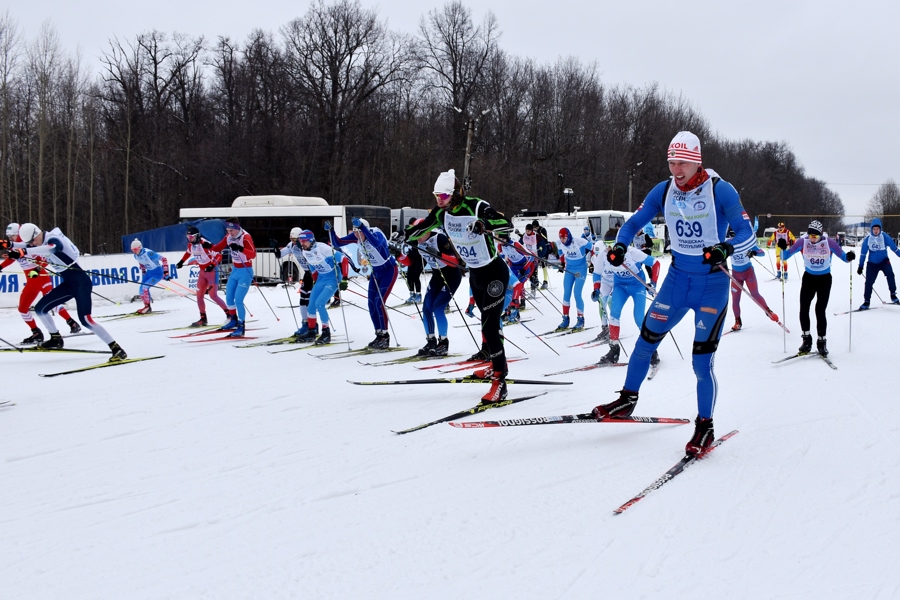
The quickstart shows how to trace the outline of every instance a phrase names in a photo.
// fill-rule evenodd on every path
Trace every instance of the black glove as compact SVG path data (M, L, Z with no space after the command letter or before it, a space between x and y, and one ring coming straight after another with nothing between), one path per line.
M234 243L229 245L229 248L234 252L242 252L244 248L242 245L234 244Z
M339 284L339 288L342 292L343 291L348 289L348 280L347 278L343 278L340 282Z
M8 251L8 257L12 259L16 259L21 258L24 254L24 252L20 250L13 248Z
M852 261L855 260L856 256L855 252L852 250L846 253L846 257L848 261Z
M563 273L566 271L566 265L561 263L558 268L558 272Z
M201 244L204 249L211 249L213 245L209 242L204 240Z
M180 261L176 263L176 269L180 269L183 268L184 264L184 262L182 261Z
M215 270L216 266L215 264L211 263L204 268L205 273L206 272L211 272Z
M781 238L782 239L778 239L776 244L780 250L786 250L788 247L787 241L785 239Z
M484 224L481 220L477 220L472 222L467 226L467 230L476 235L484 234L485 230Z
M734 250L733 246L725 241L714 246L703 248L703 264L708 264L714 267L725 263L728 257L732 255Z
M628 248L622 243L617 243L607 251L607 259L610 264L617 267L620 266L624 263L624 258Z
M594 272L594 265L591 261L588 265L588 272L591 274L595 273Z
M163 278L164 281L170 281L171 277L169 274L165 274Z
M857 270L857 274L860 275L864 274L863 273L863 267L861 263Z

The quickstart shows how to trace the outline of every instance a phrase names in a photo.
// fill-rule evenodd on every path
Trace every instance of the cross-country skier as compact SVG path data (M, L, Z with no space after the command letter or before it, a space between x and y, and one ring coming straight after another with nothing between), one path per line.
M645 265L651 268L650 286L655 289L659 275L660 265L656 258L647 255L634 246L629 246L626 250L623 263L616 267L607 261L608 269L613 272L614 280L610 303L609 334L609 352L599 360L599 364L614 364L619 361L620 351L620 319L625 304L630 296L633 301L633 315L636 325L640 328L644 319L645 311L646 292L644 271L640 265ZM660 359L655 349L651 357L651 365L657 364Z
M588 276L587 261L592 249L592 244L583 238L574 238L567 227L563 227L558 232L559 239L558 252L560 260L559 271L565 273L562 304L563 319L557 329L568 329L570 321L569 314L571 297L574 291L577 316L573 330L584 329L584 301L582 295L583 288Z
M596 418L622 417L631 415L637 403L639 389L649 369L652 355L663 338L690 310L694 311L695 331L692 362L697 381L698 414L693 436L686 446L686 453L698 454L708 447L714 439L713 416L718 386L713 371L714 358L727 312L730 278L718 268L735 252L747 252L755 242L749 220L741 205L737 191L713 171L702 167L700 140L692 133L685 131L678 133L669 145L667 159L672 178L657 185L650 191L637 211L620 230L616 243L607 255L613 267L624 263L628 245L640 229L659 213L663 214L670 234L673 263L644 320L640 336L629 362L625 383L618 400L594 408ZM723 242L729 224L736 233L732 243Z
M586 240L592 244L597 240L591 231L590 226L584 226L583 231L581 237Z
M830 270L832 253L848 264L855 259L856 255L852 250L845 253L835 240L828 238L821 223L815 219L809 225L806 236L803 236L789 248L784 238L778 241L783 262L798 251L803 255L805 270L802 280L800 295L800 321L802 332L802 344L798 351L802 354L810 353L812 346L812 337L810 333L810 319L809 312L812 301L816 297L816 305L815 309L818 335L817 346L818 353L824 356L828 354L826 338L827 330L827 308L832 282L832 278Z
M462 279L460 264L452 244L447 236L438 230L420 236L417 241L418 254L431 269L431 275L422 306L422 317L426 335L426 345L418 351L418 356L445 356L449 353L448 322L444 309L448 306ZM406 257L410 256L408 252L401 256L401 261L405 261ZM411 225L419 224L415 219Z
M498 249L503 258L507 263L516 278L511 302L508 311L504 313L506 322L514 323L519 320L519 310L524 307L524 292L525 282L531 279L536 270L537 263L535 258L521 243L510 240L508 232L500 232L496 235L499 240Z
M779 221L776 231L771 234L767 242L767 247L776 246L776 264L777 272L776 279L788 279L788 264L784 259L779 240L783 240L788 247L795 243L796 239L792 232L786 228L785 223Z
M410 304L422 302L421 287L421 276L424 270L424 256L420 254L415 244L409 244L408 250L405 254L408 264L404 263L407 268L406 277L406 283L411 296L406 300L406 304ZM411 217L407 225L412 225L418 220L414 217Z
M742 327L740 302L745 283L749 294L763 306L767 316L773 321L778 322L779 318L768 306L766 301L760 294L752 261L752 256L765 254L762 250L754 246L745 253L736 253L732 255L732 276L738 283L731 282L732 307L734 312L735 322L731 329L738 332Z
M45 268L47 263L44 259L36 257L32 258L21 257L17 259L7 258L0 263L0 271L17 261L24 274L25 283L20 294L18 309L21 317L33 334L21 341L22 344L38 344L45 340L43 334L38 327L31 313L31 305L39 295L44 296L54 288L50 275ZM58 313L69 325L71 334L81 332L81 327L71 316L64 306L59 306ZM6 235L10 243L20 242L19 233L20 227L18 223L10 223L6 230ZM7 248L10 244L4 244L3 249Z
M549 278L547 265L549 257L552 251L552 245L549 240L546 228L542 227L537 220L533 220L532 226L536 236L538 249L537 255L543 274L543 281L541 285L541 289L547 289Z
M598 240L594 244L593 251L590 261L592 268L593 290L591 294L591 300L599 303L599 310L601 318L601 332L594 340L600 342L608 342L610 338L609 323L608 317L609 313L608 302L614 286L614 273L607 260L606 254L609 247L616 241L613 239L608 242Z
M279 251L280 258L284 259L288 254L292 255L299 265L303 272L299 290L300 299L298 303L302 325L295 331L294 336L298 338L304 338L309 332L309 302L311 291L314 285L313 270L308 263L300 243L300 236L303 231L300 227L293 227L289 233L290 243Z
M197 302L200 315L199 320L191 324L191 327L202 327L208 324L205 305L205 295L208 293L212 301L228 314L226 303L218 296L218 273L217 268L222 256L220 252L212 251L212 243L201 236L199 229L195 226L188 226L186 234L188 241L187 250L176 265L176 269L180 269L184 266L185 262L194 263L198 266L199 270L196 293Z
M231 252L232 267L226 286L226 303L229 320L221 329L231 331L230 337L243 337L245 333L245 320L246 310L244 304L244 300L253 282L253 273L252 262L256 255L256 250L251 235L243 230L238 219L232 218L225 221L226 236L211 248L216 252L222 252L225 248L229 248Z
M374 349L385 349L390 347L389 320L386 300L390 294L399 272L397 264L389 248L387 239L378 227L370 228L366 219L352 218L353 233L339 239L332 228L328 228L331 241L335 248L355 243L360 245L372 268L372 274L369 278L368 299L368 306L376 337L368 346Z
M297 237L307 263L314 272L313 277L315 281L309 297L309 305L310 309L306 334L296 335L298 342L314 342L319 345L329 344L331 340L331 332L329 316L327 310L329 299L340 286L340 282L336 270L334 249L328 244L316 241L312 232L304 229ZM322 325L321 335L317 338L319 327L316 317L317 313ZM330 229L330 223L325 222L326 229Z
M869 309L873 286L879 272L883 272L887 281L892 304L900 304L900 300L896 294L896 285L895 278L888 254L889 249L900 257L900 251L893 239L882 231L880 218L873 218L870 227L870 232L864 239L861 246L859 263L857 273L862 276L864 262L866 265L866 280L864 290L864 302L858 309L863 310ZM868 262L866 264L866 258L869 251Z
M14 243L14 248L5 253L9 258L16 259L24 257L32 258L39 257L54 267L62 281L35 305L35 311L50 333L50 339L42 343L41 347L47 349L60 349L64 347L63 339L56 327L51 314L52 309L71 299L75 300L77 313L81 324L90 330L108 345L112 353L110 362L117 362L127 358L126 353L107 331L91 317L92 304L91 299L92 281L77 262L80 253L76 246L57 228L45 233L33 223L25 223L20 227L19 234L20 242Z
M503 401L507 394L506 378L508 369L500 329L500 319L509 279L509 270L506 264L499 256L493 234L512 230L512 224L505 216L492 208L489 203L478 198L464 196L462 188L453 169L440 174L435 183L434 194L437 205L422 222L407 229L406 238L414 240L440 226L454 244L457 254L468 264L473 295L481 313L482 335L489 351L492 364L492 382L490 390L481 399L486 403Z
M145 305L136 311L137 314L146 314L152 312L150 288L163 280L169 280L167 259L149 248L144 248L140 240L134 239L131 244L131 250L140 266L142 274L142 279L139 290L139 294Z
M540 256L538 245L538 239L532 224L527 224L525 227L525 232L522 237L521 243L528 252L537 257ZM539 287L539 283L537 271L537 262L536 260L535 269L530 278L532 292Z

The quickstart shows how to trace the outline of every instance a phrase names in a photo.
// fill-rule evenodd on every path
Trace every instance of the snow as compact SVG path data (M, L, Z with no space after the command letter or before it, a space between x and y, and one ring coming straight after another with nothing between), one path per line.
M772 365L799 346L799 270L793 261L782 310L781 285L756 267L763 295L792 331L786 338L745 295L741 305L745 331L724 337L715 362L720 389L715 418L717 433L741 432L702 461L619 516L611 512L678 462L692 431L691 425L595 424L466 430L442 424L401 436L392 433L475 405L485 385L359 387L345 381L437 376L409 365L373 368L354 359L324 360L314 357L347 347L271 354L264 348L238 349L230 342L192 344L147 330L184 326L197 318L196 307L180 297L161 300L154 307L171 313L108 322L108 329L132 357L166 354L164 359L50 379L36 376L100 362L102 356L3 352L3 396L17 405L0 410L0 536L3 552L0 586L4 598L614 598L734 597L739 598L892 598L900 596L895 538L900 520L900 443L893 341L900 323L900 307L853 314L850 352L850 315L832 315L850 307L850 266L835 260L828 337L835 372L815 356ZM551 378L575 382L566 387L510 386L511 397L547 390L543 397L482 414L490 419L578 413L615 398L625 377L624 369L602 369ZM663 341L659 375L644 384L636 415L695 417L695 381L688 356L682 361L671 341ZM595 362L606 348L567 348L600 330L548 340L560 358L517 325L506 334L528 353L528 360L511 365L511 377L540 378L541 374ZM278 323L256 288L246 297L261 339L289 335L296 326L288 308L277 309ZM354 349L371 341L373 328L364 309L345 308ZM391 312L398 339L411 349L425 342L418 321ZM556 327L560 314L543 299L525 313L537 333ZM0 336L17 341L28 333L13 310L4 310ZM464 329L451 328L451 351L468 355L476 348ZM261 290L273 306L284 306L297 295L280 287ZM638 335L628 305L621 320L629 354ZM674 330L682 352L689 352L693 329L689 318ZM102 342L91 336L66 339L70 347L104 349ZM97 316L135 309L138 305L96 306ZM585 290L588 325L598 325L599 317ZM854 274L854 306L861 302L863 278ZM553 294L561 295L561 275L552 273ZM332 310L332 323L344 330L341 312ZM222 314L209 302L210 318L219 322ZM464 306L467 290L463 286L456 298ZM887 299L883 277L875 288ZM394 296L407 295L400 281Z

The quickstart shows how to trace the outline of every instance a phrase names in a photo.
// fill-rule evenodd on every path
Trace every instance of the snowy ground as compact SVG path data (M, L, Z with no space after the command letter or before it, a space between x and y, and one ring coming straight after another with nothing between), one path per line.
M177 297L154 305L171 313L109 322L108 328L132 357L166 354L159 360L50 379L36 375L97 363L103 357L2 353L3 397L18 404L0 411L0 595L4 598L675 598L692 596L750 598L900 598L896 541L900 519L900 428L894 343L900 329L900 307L852 315L853 352L849 351L850 317L832 314L848 308L850 267L836 261L829 315L829 344L838 372L813 356L774 366L784 354L782 334L746 297L743 302L744 331L723 338L715 367L720 386L716 432L740 429L739 436L619 517L611 511L658 477L680 458L693 426L595 424L468 430L439 425L401 437L392 433L472 406L486 389L481 385L358 387L345 382L433 376L410 365L374 368L351 359L321 360L313 356L342 349L271 354L265 348L237 349L229 343L192 344L147 331L185 325L196 318L196 307ZM483 414L486 419L580 413L616 397L625 370L607 369L556 377L576 383L536 399ZM688 356L682 361L670 339L663 341L661 372L643 386L637 415L695 417L695 382ZM593 337L599 329L550 341L560 358L518 326L507 329L508 338L527 351L528 360L511 365L511 376L530 377L596 361L606 347L584 350L566 346ZM246 298L261 339L286 336L296 328L289 309L278 309L278 323L257 290ZM799 345L797 264L785 288L789 353ZM351 306L345 309L354 349L373 338L368 314ZM540 301L524 314L538 332L555 328L560 316L550 302ZM400 343L414 349L424 342L418 321L391 313ZM28 333L14 312L6 310L0 323L0 337L18 341ZM464 329L452 328L451 351L469 354L476 348ZM782 315L781 283L763 282L760 289L774 310ZM629 353L638 334L628 305L622 325ZM689 352L693 326L685 321L674 331L682 351ZM274 307L288 304L283 287L264 290ZM71 347L105 348L95 337L67 339ZM854 274L854 305L861 302L863 279ZM587 301L588 326L598 324L596 305ZM97 306L97 316L138 307ZM535 391L533 386L510 386L513 397ZM561 276L553 273L553 294L561 293ZM344 330L340 311L331 312L337 329ZM884 279L875 288L887 299Z

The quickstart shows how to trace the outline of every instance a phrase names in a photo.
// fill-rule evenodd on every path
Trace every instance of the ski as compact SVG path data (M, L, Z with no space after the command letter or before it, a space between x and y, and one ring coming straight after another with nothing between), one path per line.
M0 401L0 408L4 408L8 407L15 406L15 403L10 401Z
M838 370L837 366L826 356L824 355L818 354L818 355L828 366L834 370Z
M545 377L553 376L577 372L588 371L599 368L614 367L623 367L628 365L628 363L598 363L600 362L592 364L547 374L544 374Z
M360 349L344 351L340 352L321 355L317 355L316 357L324 360L336 359L359 356L363 355L376 354L399 351L407 351L411 348L399 347L392 347L380 349L366 347Z
M478 414L487 410L504 407L538 397L546 394L549 392L542 392L533 395L515 398L508 398L499 402L486 404L480 403L473 407L453 414L443 418L407 429L393 432L397 434L405 434L410 432L420 430L438 424L462 418L468 415Z
M531 322L535 319L521 319L516 321L511 322L505 321L503 323L504 326L510 326L525 323ZM452 328L466 328L466 325L456 325Z
M64 353L78 353L101 354L109 354L109 350L100 350L78 349L69 348L51 349L46 349L39 346L32 346L30 347L0 348L0 351L7 352L13 351L26 352Z
M220 327L203 331L193 332L188 334L173 336L167 336L171 339L180 339L198 337L219 333L226 333L234 330L232 329L223 329ZM263 327L264 328L246 328L245 331L258 331L267 328Z
M734 333L736 333L748 328L749 327L742 327L738 329L730 329L723 333L721 337Z
M621 514L639 501L653 491L659 488L679 474L695 462L705 457L717 447L738 433L738 430L733 430L714 441L704 452L698 455L687 455L677 463L662 476L638 494L626 502L615 510L613 514Z
M449 425L459 428L489 428L552 424L609 423L641 423L664 424L689 424L691 419L677 418L630 416L623 418L596 419L590 412L581 414L512 419L493 421L461 422L450 422Z
M835 312L834 315L837 316L849 314L851 313L866 312L880 308L881 307L870 307L866 309L861 309L859 308L847 311L839 312Z
M275 354L321 348L325 348L334 345L341 345L349 343L345 340L343 341L338 340L329 342L326 344L317 344L314 342L302 346L279 350L272 350L266 351L270 354Z
M780 359L771 362L774 364L778 364L786 362L793 359L812 355L809 353L799 353Z
M187 326L168 328L153 330L143 331L139 333L154 333L174 331L187 330L194 330L196 335L207 331L211 331L220 327L216 325L211 326Z
M492 362L488 360L481 363L470 365L458 366L452 369L441 369L437 371L440 373L451 373L466 370L471 370L489 367L491 366ZM523 360L527 360L527 358L516 358L512 359L507 359L507 364Z
M472 365L472 366L484 363L489 361L489 359L467 359L465 360L457 361L448 363L444 363L436 365L421 366L417 366L416 369L422 370L439 369L445 367L464 365Z
M81 368L61 372L46 374L38 374L42 377L53 377L77 373L102 368L121 365L138 362L163 358L164 356L159 356L140 358L129 358L114 362L108 362Z
M439 356L435 355L430 355L424 356L416 355L383 361L371 362L358 361L361 365L377 367L428 361L438 359L450 358L463 355L457 354L448 354Z
M439 384L448 383L452 384L461 383L492 383L492 379L488 378L478 378L470 375L456 378L435 378L412 380L372 381L365 381L361 382L348 380L348 384L372 386L379 385L401 385L424 384ZM506 383L510 385L514 384L537 385L572 385L572 382L554 382L539 380L515 379L506 379Z
M295 336L289 336L287 337L241 345L235 346L237 348L247 348L295 344L302 344L313 343L313 341L303 342L299 341ZM346 343L344 336L335 335L332 340L341 343Z
M123 314L112 316L96 317L101 318L106 321L110 321L119 320L137 317L143 317L156 315L168 313L173 311L166 310L161 311L154 311L147 313L138 313L136 312Z
M552 338L556 338L561 337L565 335L577 334L583 332L596 328L596 326L592 326L576 329L569 329L564 331L549 335L544 337Z
M219 337L211 338L207 338L192 340L184 340L188 343L204 343L208 342L231 341L252 340L257 338L253 336L244 336L234 337L230 335L226 335Z

